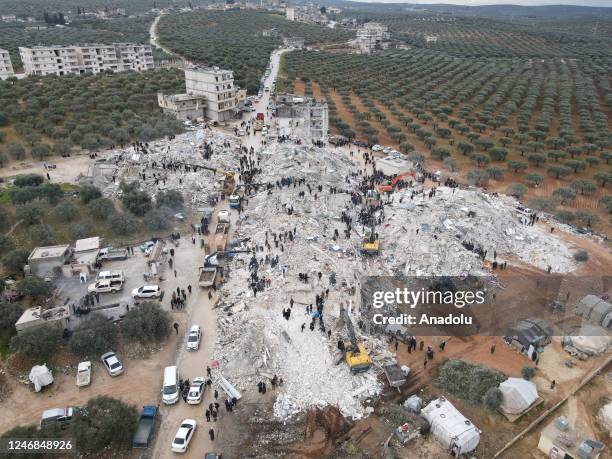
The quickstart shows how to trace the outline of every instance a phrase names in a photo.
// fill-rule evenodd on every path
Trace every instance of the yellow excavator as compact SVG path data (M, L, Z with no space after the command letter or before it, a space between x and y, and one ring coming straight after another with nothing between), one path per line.
M358 373L366 371L372 366L372 360L364 346L363 343L358 343L356 337L353 326L346 310L347 309L341 308L341 318L347 328L349 340L343 342L343 347L344 357L352 373Z
M374 225L373 224L368 233L364 237L361 246L361 252L365 255L378 255L380 251L380 243L376 234Z

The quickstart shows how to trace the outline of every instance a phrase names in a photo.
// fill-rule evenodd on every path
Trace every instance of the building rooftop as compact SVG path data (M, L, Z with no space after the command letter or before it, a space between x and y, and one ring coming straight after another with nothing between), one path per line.
M181 93L183 94L180 94L164 95L165 98L176 102L193 100L196 99L204 99L204 97L200 95Z
M39 320L52 321L64 319L70 317L70 311L68 306L61 306L43 310L41 306L26 309L17 321L16 326Z
M58 246L37 247L33 250L27 260L38 259L51 258L63 256L64 253L69 249L69 245L56 245Z
M75 248L75 252L80 252L85 251L96 250L100 248L100 237L89 237L91 238L80 239L76 241Z
M211 67L204 67L195 65L187 68L186 70L204 73L222 74L223 73L232 73L232 70L226 70L215 66Z

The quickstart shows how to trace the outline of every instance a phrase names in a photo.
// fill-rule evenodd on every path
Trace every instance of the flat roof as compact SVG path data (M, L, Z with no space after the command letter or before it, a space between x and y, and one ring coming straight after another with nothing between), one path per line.
M69 249L69 245L57 245L55 246L37 247L33 250L27 260L37 259L52 258L59 257L63 256L65 252Z
M26 309L17 321L15 325L18 325L39 320L49 321L58 320L69 317L70 313L68 306L60 306L44 310L39 306Z
M99 249L100 245L100 238L96 236L97 237L93 237L82 239L77 240L75 244L75 251L77 252L93 250Z

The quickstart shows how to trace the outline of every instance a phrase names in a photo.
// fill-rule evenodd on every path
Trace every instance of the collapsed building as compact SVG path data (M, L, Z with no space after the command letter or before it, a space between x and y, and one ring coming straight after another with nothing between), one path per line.
M288 135L314 142L326 142L329 126L329 112L326 100L318 101L316 99L288 94L283 93L276 96L275 101L275 112L277 119L279 135Z

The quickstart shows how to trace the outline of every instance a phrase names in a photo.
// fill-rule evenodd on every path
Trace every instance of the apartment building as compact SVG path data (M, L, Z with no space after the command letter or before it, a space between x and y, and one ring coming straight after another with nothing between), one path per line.
M312 98L298 96L291 94L281 93L276 96L275 101L275 110L276 116L279 121L279 132L290 134L298 134L302 137L317 142L325 142L327 139L327 135L329 127L329 112L327 102L323 101L318 101Z
M121 43L108 45L98 44L91 44L79 46L40 46L28 48L23 46L19 48L20 54L26 74L43 76L52 74L56 75L75 74L89 74L102 72L108 70L118 72L130 70L141 71L154 68L151 46L147 45Z
M202 96L206 101L206 117L211 120L221 122L231 120L235 115L237 108L237 102L236 89L234 85L233 71L223 70L218 67L204 68L196 67L185 70L186 93L190 95Z
M8 51L4 49L0 49L0 81L14 75L14 71L11 60L10 55Z
M193 120L205 117L206 104L206 100L203 96L184 94L165 95L161 93L158 93L158 104L164 114L171 115L182 121Z
M358 48L361 53L370 53L377 50L385 49L388 45L388 40L391 38L386 25L374 22L370 22L363 25L356 33L357 37L355 41Z

